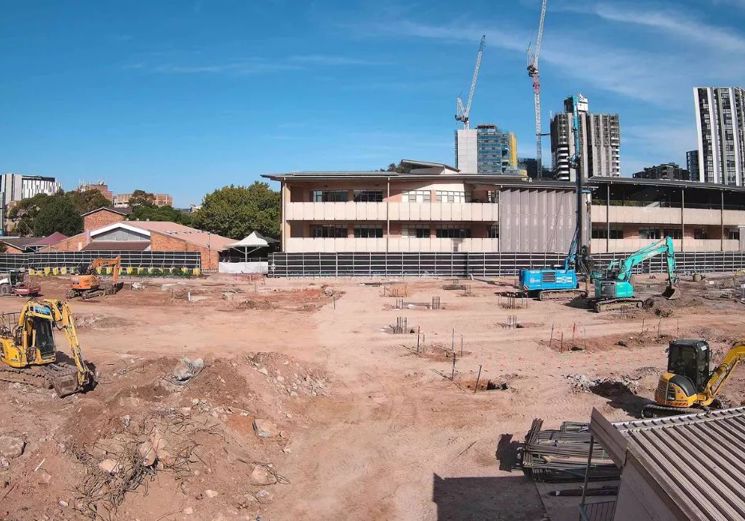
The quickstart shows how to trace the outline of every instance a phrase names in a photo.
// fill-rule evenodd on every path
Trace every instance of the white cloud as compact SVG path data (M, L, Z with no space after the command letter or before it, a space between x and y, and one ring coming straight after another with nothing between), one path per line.
M690 42L691 41L724 51L739 52L745 51L745 38L740 34L725 27L710 24L679 11L672 9L645 10L636 5L624 5L604 3L600 3L591 8L594 14L607 21L644 26L665 31L670 34ZM745 0L737 2L745 6Z

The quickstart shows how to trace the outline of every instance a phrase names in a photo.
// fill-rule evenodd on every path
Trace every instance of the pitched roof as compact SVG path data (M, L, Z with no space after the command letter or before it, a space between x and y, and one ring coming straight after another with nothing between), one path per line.
M111 228L124 225L177 238L198 246L210 248L216 250L221 250L228 249L235 240L177 223L166 221L125 221L111 225L105 228ZM101 229L92 231L92 234L99 231Z
M35 246L45 246L57 243L69 237L59 232L55 232L50 235L45 237L39 238L31 245Z
M742 493L745 482L745 406L694 414L610 424L594 409L591 430L619 465L626 460L627 454L640 462L649 480L658 485L658 494L667 495L680 511L679 519L742 520L745 516L745 497Z
M121 208L119 209L111 207L99 207L99 208L86 212L80 215L83 217L102 211L107 211L121 215L126 216L131 213L131 209L127 209Z
M43 238L37 237L0 237L0 242L17 249L24 250L38 243L36 242L44 239Z

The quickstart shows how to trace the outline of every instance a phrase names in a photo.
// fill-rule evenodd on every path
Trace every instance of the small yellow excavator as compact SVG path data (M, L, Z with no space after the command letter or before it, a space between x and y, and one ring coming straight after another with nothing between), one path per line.
M94 375L83 360L73 317L68 304L63 301L46 299L41 301L33 300L27 301L19 313L3 313L0 318L0 380L22 383L54 389L60 397L88 390L95 384ZM70 347L72 363L59 360L60 356L54 340L54 329L61 330L64 334Z
M690 412L696 408L706 409L714 403L720 390L738 364L745 359L745 341L737 341L723 358L719 366L710 371L710 348L706 340L690 339L681 339L670 342L668 352L668 370L661 375L655 394L655 403L646 405L642 411L642 417L649 418L657 416L665 416Z
M79 297L85 300L99 296L115 294L122 288L123 283L119 282L119 277L121 269L121 257L118 256L112 259L98 258L93 260L84 270L84 274L74 277L70 288L66 297L70 299ZM96 270L102 267L112 267L112 282L103 282L96 274Z

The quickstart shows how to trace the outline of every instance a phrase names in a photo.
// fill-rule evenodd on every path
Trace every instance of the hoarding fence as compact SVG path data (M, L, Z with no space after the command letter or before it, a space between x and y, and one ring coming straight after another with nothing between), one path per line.
M97 258L112 258L120 256L122 267L126 273L137 269L144 270L157 269L161 270L173 268L199 274L201 267L201 255L197 252L168 252L148 251L142 252L105 250L101 251L67 252L49 252L14 254L0 253L0 271L14 269L28 269L45 273L74 272L79 270L80 266L87 266L93 260Z
M523 269L562 265L566 254L560 253L512 253L508 252L478 253L455 252L451 253L274 253L269 256L269 276L278 277L370 277L377 276L400 277L459 277L478 276L482 277L515 276ZM745 268L745 252L676 252L677 269L680 274L723 272L734 272ZM666 265L662 257L658 256L642 263L635 268L634 273L666 273ZM603 269L610 261L624 259L629 253L605 253L593 255L596 269Z

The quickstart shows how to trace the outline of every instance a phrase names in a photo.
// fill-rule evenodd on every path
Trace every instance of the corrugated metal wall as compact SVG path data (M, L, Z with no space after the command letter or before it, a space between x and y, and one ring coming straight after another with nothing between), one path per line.
M520 252L527 253L553 251L568 251L575 228L576 196L572 191L520 188L504 188L499 193L499 210L500 252ZM585 238L589 229L589 211L585 223Z

